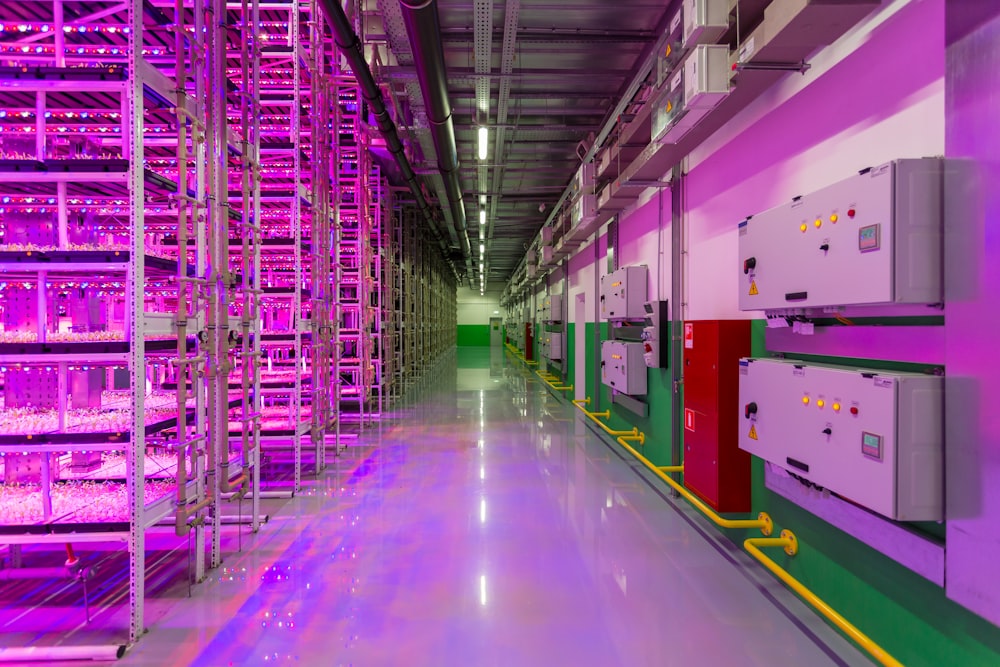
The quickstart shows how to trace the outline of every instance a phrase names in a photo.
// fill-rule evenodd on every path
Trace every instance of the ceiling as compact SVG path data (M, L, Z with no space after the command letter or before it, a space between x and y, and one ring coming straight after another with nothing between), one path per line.
M460 179L473 255L472 268L478 274L480 242L480 208L486 209L485 242L485 272L488 289L502 289L563 193L585 154L663 31L668 0L436 0L460 165ZM432 195L442 192L443 182L436 169L437 161L398 0L375 0L366 6L364 39L377 50L376 76L389 86L397 109L402 111L402 134L411 140L414 166ZM489 150L485 161L477 157L477 130L482 124L488 128ZM479 275L470 275L469 283L479 287ZM443 217L451 228L451 214L446 210ZM452 246L459 248L459 238L453 234Z

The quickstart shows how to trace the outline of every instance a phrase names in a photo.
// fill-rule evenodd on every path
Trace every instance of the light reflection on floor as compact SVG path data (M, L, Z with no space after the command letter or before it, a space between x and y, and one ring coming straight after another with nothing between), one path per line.
M303 494L276 507L272 521L253 539L256 548L231 556L189 600L175 594L151 604L150 633L118 664L129 665L547 665L773 665L777 646L786 665L868 664L866 660L775 582L691 513L674 511L662 490L637 473L635 465L597 438L565 402L552 396L532 374L497 350L462 350L437 372L421 398L393 409L389 419L362 436L339 462Z

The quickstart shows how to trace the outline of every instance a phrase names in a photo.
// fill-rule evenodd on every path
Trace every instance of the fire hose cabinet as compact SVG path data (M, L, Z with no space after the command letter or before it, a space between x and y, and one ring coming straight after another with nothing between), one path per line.
M684 449L684 483L687 488L719 512L746 512L751 510L750 487L750 455L739 448L739 361L750 354L750 322L746 320L698 320L683 323Z

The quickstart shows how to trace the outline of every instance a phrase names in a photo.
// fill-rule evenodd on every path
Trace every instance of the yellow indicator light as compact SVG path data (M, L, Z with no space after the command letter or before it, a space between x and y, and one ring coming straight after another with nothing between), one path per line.
M832 407L835 412L839 412L841 409L841 404L836 402L834 402L832 406Z
M817 402L817 407L821 409L825 406L825 401L822 399L818 399Z
M808 405L810 403L810 399L809 396L804 396L802 399L802 401L804 405Z
M833 213L830 217L830 222L832 223L836 223L839 219L838 215Z
M807 224L803 223L800 227L801 232L805 233L806 232L808 228Z
M822 225L822 219L818 218L817 217L814 224L816 228L820 228Z

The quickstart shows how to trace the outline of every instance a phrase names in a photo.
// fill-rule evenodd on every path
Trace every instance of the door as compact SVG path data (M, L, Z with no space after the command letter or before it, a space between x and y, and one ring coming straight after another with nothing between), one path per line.
M490 347L498 347L502 346L502 322L501 318L491 317L489 322L490 336Z

